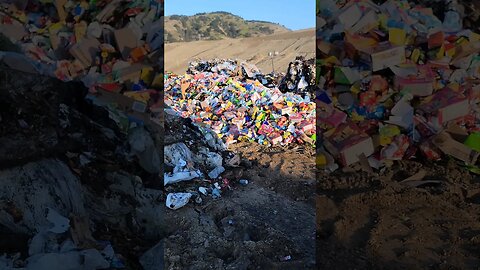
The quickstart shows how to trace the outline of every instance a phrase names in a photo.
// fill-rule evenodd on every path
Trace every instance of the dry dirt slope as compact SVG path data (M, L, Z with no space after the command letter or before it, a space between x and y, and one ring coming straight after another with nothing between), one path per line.
M184 73L190 61L197 58L203 59L222 58L234 58L243 59L255 64L260 68L262 72L267 73L272 71L272 66L271 61L267 54L271 51L278 51L279 55L275 57L274 64L278 71L285 72L289 62L295 59L296 56L302 55L308 58L315 57L315 29L308 29L261 37L246 38L238 39L229 39L213 41L180 42L165 44L165 70L180 74Z

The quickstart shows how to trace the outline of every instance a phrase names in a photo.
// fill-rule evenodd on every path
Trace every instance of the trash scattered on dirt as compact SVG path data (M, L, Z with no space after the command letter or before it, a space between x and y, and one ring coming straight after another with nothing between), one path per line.
M478 156L478 142L475 138L480 126L478 111L479 93L478 80L480 76L479 69L480 35L462 27L463 18L455 1L446 1L448 12L440 14L436 8L411 5L405 1L385 1L381 6L368 1L327 1L319 7L319 19L322 23L317 33L317 51L321 58L318 62L321 89L317 95L317 104L319 112L319 127L321 132L318 165L329 172L341 167L355 166L361 162L363 167L382 169L393 160L411 159L438 160L450 156L469 166L471 171L475 168Z
M192 197L192 194L190 193L169 193L167 196L166 203L167 207L173 210L176 210L186 205L191 197Z
M230 180L220 176L225 172L226 168L234 168L228 164L224 164L224 160L238 159L235 155L225 150L225 147L221 141L206 128L201 129L200 127L190 122L190 119L184 119L180 117L173 111L167 110L165 117L165 123L167 135L175 139L177 142L169 144L166 140L164 148L164 162L165 166L164 179L165 190L168 192L166 206L172 210L176 210L186 205L192 197L197 204L202 204L207 196L215 199L221 197L221 192L230 188ZM204 136L209 133L211 137Z
M249 181L245 179L240 179L239 182L241 185L248 185Z
M281 257L278 259L282 262L285 262L291 260L292 259L290 255L286 255L288 256Z
M165 173L165 191L173 198L174 194L182 194L183 201L167 210L166 215L171 232L165 241L166 266L170 269L182 269L194 267L201 269L212 267L220 269L274 268L313 269L314 207L300 199L296 200L274 191L273 186L280 185L292 196L307 198L315 193L305 183L314 179L313 147L315 130L315 108L313 102L293 92L283 93L277 89L281 78L274 75L264 75L252 65L241 61L240 60L200 60L192 62L186 74L181 76L169 73L165 75L165 149L164 153ZM287 127L293 123L288 123L289 113L294 121L293 127L306 120L312 122L312 127L305 126L305 131L311 130L310 134L302 136L302 141L293 141L282 146L280 142L272 146L267 136L263 136L265 144L257 144L258 139L243 140L233 144L214 128L224 130L224 134L230 134L244 125L257 132L256 123L264 124L264 129L271 128L283 133L274 117L280 116L282 108L285 115L283 127ZM293 151L296 162L301 162L301 168L290 165L274 170L278 164L290 164L289 157ZM280 109L275 108L270 100L275 94L284 106ZM200 176L194 178L186 177L179 181L170 181L172 177L189 176L192 172ZM251 120L251 113L256 107L261 115L258 120ZM286 254L291 254L296 258L282 263L278 260ZM251 94L256 96L258 105L249 102ZM272 162L272 168L265 167L263 162ZM282 97L292 98L288 105ZM261 185L270 180L269 188ZM272 216L272 209L278 209L278 213ZM244 150L236 152L236 148L244 146ZM302 192L295 192L300 185ZM268 153L277 151L276 156ZM271 169L272 173L264 172ZM216 128L214 122L219 122Z

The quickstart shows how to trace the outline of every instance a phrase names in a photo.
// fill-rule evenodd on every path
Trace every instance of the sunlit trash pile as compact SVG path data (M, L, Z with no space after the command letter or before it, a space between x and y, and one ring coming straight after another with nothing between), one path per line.
M103 1L80 1L62 0L58 1L3 1L0 5L0 32L21 48L21 52L0 52L0 59L12 68L28 72L52 76L64 81L83 80L86 86L101 86L106 84L132 82L127 85L127 89L131 91L146 89L151 86L152 80L146 82L140 79L141 74L144 78L152 75L152 68L143 65L147 62L150 66L159 64L163 35L161 15L162 9L160 0L126 1L111 0Z
M306 60L300 56L290 63L285 73L283 72L273 72L268 74L264 74L254 65L244 61L228 59L199 60L190 62L186 73L192 75L203 72L211 72L229 76L236 76L245 79L256 79L265 86L269 88L273 88L278 87L283 93L288 92L296 93L304 96L308 94L314 94L316 86L315 81L315 59L308 59Z
M340 167L360 165L368 170L372 168L380 169L396 160L418 158L416 159L440 160L448 156L458 160L473 172L480 172L475 166L480 149L479 116L478 102L480 97L480 87L477 83L480 78L480 35L462 28L462 16L456 1L445 1L446 6L443 23L433 14L431 7L411 6L405 1L388 1L379 6L367 1L351 1L342 6L332 1L323 1L316 17L320 28L317 34L318 51L321 55L319 92L317 96L319 115L318 124L322 134L317 163L328 171L333 171Z
M202 60L201 59L194 61L190 62L186 74L193 75L204 72L210 72L228 76L232 77L237 76L240 78L247 79L257 80L267 87L271 88L275 87L277 79L284 75L281 73L277 73L263 74L255 65L247 63L248 62L232 59L220 59Z
M231 62L227 61L220 63L208 71L182 75L166 74L164 82L165 88L165 103L185 118L190 117L196 124L212 129L227 145L240 141L255 141L263 145L287 145L293 143L305 143L314 144L316 138L315 115L315 104L308 96L304 97L290 92L282 93L277 87L269 88L263 85L260 81L240 76L230 70L240 70Z
M290 62L286 73L281 80L279 85L279 89L283 92L293 92L303 95L315 93L316 88L315 77L315 59L310 59L306 60L299 56L294 62Z

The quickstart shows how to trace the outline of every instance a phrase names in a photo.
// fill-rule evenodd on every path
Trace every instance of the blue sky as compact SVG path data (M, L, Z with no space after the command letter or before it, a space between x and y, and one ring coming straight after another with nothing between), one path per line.
M192 15L203 12L224 11L240 16L247 20L257 20L268 21L281 24L292 30L296 30L310 28L314 28L316 23L315 10L315 0L225 0L165 0L165 15Z

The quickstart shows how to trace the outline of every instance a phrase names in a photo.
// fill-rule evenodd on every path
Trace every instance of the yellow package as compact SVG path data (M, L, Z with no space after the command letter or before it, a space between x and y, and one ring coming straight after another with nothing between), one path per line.
M406 34L405 30L397 28L390 28L389 31L389 41L394 45L400 46L406 44Z
M124 95L131 98L136 99L134 100L138 101L145 103L149 103L148 102L150 98L150 94L147 92L129 91L130 92L125 92Z

